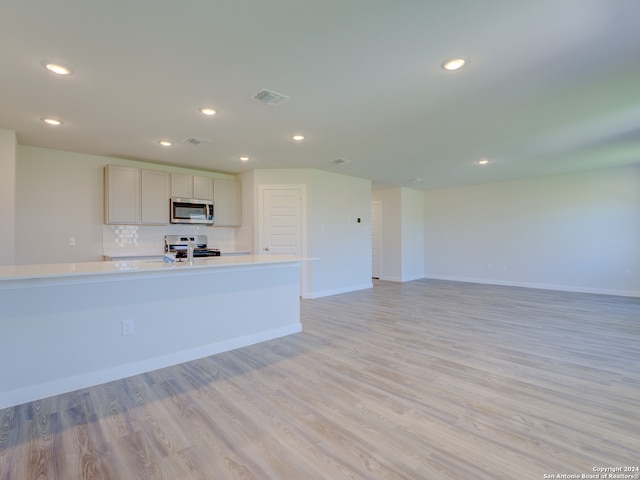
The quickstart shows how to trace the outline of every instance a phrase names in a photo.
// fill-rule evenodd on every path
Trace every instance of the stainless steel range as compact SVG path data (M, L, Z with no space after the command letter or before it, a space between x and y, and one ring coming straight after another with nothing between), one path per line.
M206 235L166 235L164 239L165 245L164 249L165 253L174 254L178 260L187 258L188 252L189 242L192 242L193 248L193 257L205 257L220 256L220 249L207 248L208 239Z

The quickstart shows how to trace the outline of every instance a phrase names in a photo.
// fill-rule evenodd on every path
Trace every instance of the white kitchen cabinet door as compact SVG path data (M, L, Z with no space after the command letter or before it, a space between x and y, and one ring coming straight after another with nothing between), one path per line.
M213 190L215 226L240 226L242 223L241 184L238 182L227 180L214 179L213 184Z
M213 200L213 181L211 178L173 173L171 176L171 197L184 198L190 199Z
M195 176L193 178L193 198L198 199L209 200L214 201L214 191L213 180L210 178Z
M193 176L191 175L171 173L171 197L184 198L194 198L193 193Z
M107 165L105 169L105 224L138 224L141 220L141 173L140 169L130 167L114 165Z
M169 212L169 174L165 172L149 170L142 170L141 175L141 222L144 224L168 224L170 215Z

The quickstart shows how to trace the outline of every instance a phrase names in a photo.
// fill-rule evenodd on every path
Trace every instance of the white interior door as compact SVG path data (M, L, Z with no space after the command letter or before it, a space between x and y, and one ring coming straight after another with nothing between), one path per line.
M258 209L259 214L258 223L258 252L262 254L283 254L303 257L307 256L306 241L306 185L259 185L258 200L259 204ZM307 262L302 262L300 288L302 297L309 296L310 272L307 266Z
M372 218L371 223L372 229L372 278L380 278L381 274L381 262L382 248L381 241L382 243L381 228L381 201L372 201Z
M302 244L302 225L303 221L302 210L302 190L298 188L272 188L268 186L262 186L262 214L260 242L260 249L262 254L281 254L302 256L303 251Z

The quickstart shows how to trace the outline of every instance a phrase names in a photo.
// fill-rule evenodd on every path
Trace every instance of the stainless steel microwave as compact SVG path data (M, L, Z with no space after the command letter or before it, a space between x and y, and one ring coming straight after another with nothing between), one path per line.
M201 224L214 225L214 203L208 200L176 198L170 198L170 222L178 224Z

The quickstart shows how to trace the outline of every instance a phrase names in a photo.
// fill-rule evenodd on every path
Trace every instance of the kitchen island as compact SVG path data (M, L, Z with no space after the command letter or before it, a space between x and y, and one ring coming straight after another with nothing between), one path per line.
M301 331L300 314L300 270L302 259L288 256L246 255L199 259L189 262L164 263L161 259L112 262L0 266L0 409L11 406L173 365Z

